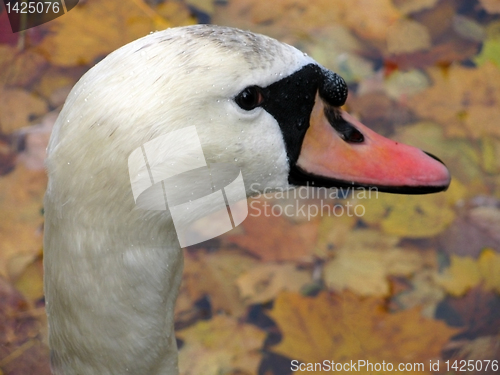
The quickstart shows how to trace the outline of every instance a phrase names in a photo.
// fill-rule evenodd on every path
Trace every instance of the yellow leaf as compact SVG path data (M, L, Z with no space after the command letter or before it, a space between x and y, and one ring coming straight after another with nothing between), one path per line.
M413 238L422 238L434 236L444 230L453 220L455 216L455 212L451 209L445 194L436 194L424 196L411 196L379 194L378 198L373 198L364 202L366 208L363 220L373 225L380 224L381 229L386 233L399 236Z
M448 135L453 136L464 136L477 138L494 135L500 136L500 128L498 124L500 113L500 69L491 62L487 62L477 68L463 67L459 65L452 65L446 72L436 66L427 70L433 82L433 86L414 97L408 104L421 117L431 119L443 125Z
M496 141L490 137L484 137L482 141L482 162L484 170L488 173L495 174L500 173L500 142Z
M437 275L436 283L443 287L447 292L456 297L464 295L468 290L478 285L481 280L481 275L476 261L470 257L461 257L453 255L451 257L451 265L443 274Z
M46 186L46 175L45 171L29 171L20 163L11 174L0 177L0 210L1 214L0 221L0 276L5 276L7 272L7 265L14 256L36 254L42 249L42 229L43 217L41 211L43 204L43 198Z
M440 0L393 0L395 6L401 13L408 14L420 11L426 9L433 8Z
M43 266L41 256L32 263L27 266L23 272L17 279L14 284L17 290L18 290L29 300L35 301L43 297L44 293L43 288Z
M214 12L214 1L212 0L189 0L186 2L190 5L194 6L210 15Z
M30 118L33 116L39 116L43 114L47 111L47 105L43 100L21 89L4 89L0 88L0 130L4 133L8 134L14 131L29 125Z
M417 252L400 249L394 246L399 238L384 235L372 230L353 231L350 238L342 248L337 252L335 257L324 266L324 279L327 287L340 291L347 288L361 295L385 296L389 294L389 285L387 275L409 275L423 266L423 259Z
M236 370L247 372L253 374L257 373L258 367L262 356L260 352L267 334L252 325L239 322L233 318L219 315L214 317L209 321L201 321L187 329L177 332L177 336L184 340L184 345L179 353L180 375L211 375L226 374Z
M423 25L415 21L404 19L402 19L390 27L390 30L387 36L387 46L390 53L397 54L410 53L431 48L431 37L427 28Z
M347 293L338 296L322 293L314 298L304 297L294 293L285 292L278 297L270 314L279 327L283 337L282 341L271 349L274 352L295 360L307 363L316 363L325 361L347 363L363 360L373 363L391 363L396 370L399 363L425 363L423 371L413 371L414 374L432 374L428 367L429 360L439 358L444 345L457 330L446 326L444 322L423 318L417 308L390 314L383 309L383 299L371 298L360 299ZM355 372L359 374L374 374L375 372L359 366ZM332 371L315 371L314 374L330 374Z
M488 290L492 290L500 294L500 254L491 249L485 249L481 254L477 262L478 264L478 269L480 274L483 279L483 287Z
M162 29L172 25L165 21L141 0L109 0L104 2L95 0L91 0L79 5L63 16L56 19L47 24L52 34L44 38L38 49L54 64L62 66L70 66L88 64L100 57L131 41L143 36L159 28ZM75 36L78 36L78 43L75 43Z

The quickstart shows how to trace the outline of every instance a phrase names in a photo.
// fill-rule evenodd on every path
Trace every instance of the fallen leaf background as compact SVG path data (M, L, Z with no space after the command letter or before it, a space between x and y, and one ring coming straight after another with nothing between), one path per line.
M454 181L447 192L426 196L371 195L331 190L314 195L310 189L294 195L249 198L254 207L276 207L269 215L250 210L250 216L236 229L217 238L186 249L184 278L176 309L176 333L180 349L181 374L232 374L287 375L293 373L290 361L308 362L366 360L375 363L424 362L423 374L446 373L443 360L500 360L500 4L499 0L231 0L90 0L83 1L66 15L22 33L12 35L2 3L0 11L0 374L49 374L42 280L43 194L47 183L42 161L51 128L68 92L81 75L115 48L156 30L201 22L228 25L263 33L294 45L346 78L351 92L345 107L374 129L397 140L417 146L440 157L450 169ZM288 205L322 208L310 217L301 212L292 216L271 214ZM441 359L441 370L432 372L427 363ZM494 374L492 370L469 373Z

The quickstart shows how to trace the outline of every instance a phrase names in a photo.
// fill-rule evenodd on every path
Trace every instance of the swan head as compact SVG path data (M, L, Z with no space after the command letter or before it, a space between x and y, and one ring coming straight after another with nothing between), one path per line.
M251 194L250 185L257 183L260 189L288 188L297 184L330 187L377 187L382 191L417 194L445 190L450 182L450 176L445 166L438 159L419 150L381 137L340 109L347 97L347 87L343 79L295 48L268 37L230 28L205 25L197 25L154 33L133 42L112 53L82 77L69 96L57 123L49 148L48 168L67 169L62 175L69 176L72 170L82 171L73 183L67 180L57 189L75 195L75 191L86 189L79 196L83 199L110 187L130 203L132 198L126 160L132 152L151 140L179 129L195 126L207 163L234 163L241 169L247 192ZM168 150L158 150L159 156L168 159Z

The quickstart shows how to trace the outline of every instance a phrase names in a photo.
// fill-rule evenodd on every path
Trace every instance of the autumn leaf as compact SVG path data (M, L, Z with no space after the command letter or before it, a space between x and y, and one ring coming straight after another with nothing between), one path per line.
M471 360L475 363L478 363L475 361L490 361L493 359L500 358L500 335L495 336L489 335L485 336L479 337L474 340L463 343L459 349L457 354L454 354L450 361L451 362L458 360L465 360L466 361ZM480 371L479 366L473 371L468 371L469 374L477 375L481 374L483 375L498 374L498 371L496 371L490 367L486 370L482 369Z
M26 374L49 375L51 374L49 362L49 349L47 345L43 340L43 336L41 328L44 322L39 320L30 306L20 293L18 292L0 276L0 367L6 375L21 375Z
M467 256L478 257L481 251L488 247L500 250L500 233L497 231L500 226L500 202L492 198L483 198L479 197L468 202L461 207L460 214L451 226L439 236L439 242L443 250L450 255Z
M457 65L453 65L446 71L435 67L428 69L428 73L431 77L433 84L430 88L415 96L408 105L422 117L434 120L444 126L447 134L451 136L469 136L477 139L486 136L500 136L500 128L497 123L500 116L500 86L496 83L500 81L500 69L491 62L486 63L474 69Z
M133 40L146 35L150 32L172 26L170 22L165 20L140 0L110 0L105 2L90 0L84 4L80 4L62 17L57 18L46 25L52 34L44 38L38 48L53 64L63 66L70 66L88 64L100 57ZM76 35L78 42L74 43Z
M43 266L41 252L40 254L34 261L27 265L23 271L14 281L14 285L18 291L20 291L27 300L32 301L36 301L44 297L43 282Z
M22 89L2 89L0 86L0 130L4 133L8 134L29 125L31 117L35 116L39 116L47 112L47 104L43 100L28 92Z
M195 325L177 333L178 337L184 341L184 345L179 353L179 363L181 375L197 375L202 374L211 375L226 374L238 370L251 374L256 374L262 354L260 353L266 334L254 326L249 324L238 322L235 318L219 315L214 317L209 321L200 321Z
M445 272L437 277L437 283L453 296L460 296L466 293L470 289L477 285L481 281L481 276L476 263L474 259L470 257L462 257L451 255L451 265Z
M450 267L446 269L443 273L437 276L437 283L453 296L462 296L470 289L482 282L482 288L486 290L491 290L500 293L500 254L490 249L485 249L477 260L470 257L461 257L452 255Z
M458 331L441 322L423 318L416 308L392 314L388 314L383 307L383 301L376 298L360 299L347 292L338 296L322 293L315 298L304 297L294 293L284 292L278 297L270 314L277 324L283 336L283 340L277 345L273 347L272 351L281 355L307 363L330 361L343 363L353 361L364 360L373 363L392 363L396 369L399 363L423 363L428 364L429 360L439 358L444 344ZM414 371L415 374L431 374L427 365L424 371ZM365 368L357 368L359 374L372 374ZM330 373L316 370L316 374Z
M34 258L39 252L42 247L42 237L41 226L43 221L43 217L41 212L43 205L43 197L46 186L46 175L44 171L32 171L28 170L21 164L16 167L14 171L5 176L0 177L0 204L2 215L0 219L0 276L6 276L9 262L14 256L22 254L31 256Z
M0 86L8 87L11 88L16 87L18 88L27 86L37 79L42 76L44 71L47 67L48 63L44 57L32 49L28 49L20 51L18 48L0 43Z
M380 42L385 42L390 26L401 17L401 13L396 9L390 0L382 0L375 2L368 0L352 0L348 2L341 0L320 0L312 3L306 0L293 0L265 1L244 0L231 2L225 8L225 13L215 17L215 21L231 25L237 20L240 27L255 27L256 24L273 25L264 29L272 34L277 33L285 35L290 34L302 33L316 29L327 27L333 24L342 24L364 38Z
M456 340L470 339L474 339L481 336L496 335L500 335L500 296L487 291L480 287L476 287L468 291L464 296L458 297L448 296L438 305L434 318L442 320L452 326L461 328L462 332L455 337Z
M63 69L51 67L47 69L44 75L36 83L33 88L33 91L48 101L53 108L63 104L72 87L78 80L79 76L71 76Z
M436 272L434 269L424 268L413 275L409 281L412 288L395 295L392 300L398 307L406 309L418 307L421 308L421 315L430 319L434 318L437 305L444 299L446 295L445 291L436 284L435 279Z
M272 300L282 291L292 291L297 292L308 283L312 282L310 272L299 270L292 264L279 264L269 263L259 265L243 274L236 280L241 296L247 304L265 303Z
M373 230L359 230L352 232L344 246L337 251L333 259L326 263L324 270L324 280L326 285L333 290L341 291L347 288L360 295L369 296L383 296L389 294L389 283L387 277L391 275L407 276L421 268L424 263L423 257L416 252L401 249L395 246L398 241L398 237L387 236Z
M491 249L485 249L478 260L478 269L481 276L483 280L484 285L483 286L485 290L490 290L494 291L500 295L500 254L496 252Z
M487 30L488 37L484 42L481 51L479 55L474 58L475 64L482 65L489 61L493 62L500 69L500 22L494 22L490 24ZM497 2L499 8L500 10L500 2Z
M186 252L181 298L184 293L188 295L191 301L195 301L205 295L210 295L212 306L214 311L224 311L234 316L240 316L246 311L246 307L239 295L239 291L235 281L245 272L254 267L256 263L255 259L241 254L235 251L220 250L214 253L202 251L192 253Z
M242 248L246 249L264 261L307 260L311 258L313 247L317 239L318 221L307 222L300 224L293 224L282 216L262 215L255 217L249 215L242 225L246 234L228 236L226 241L236 244Z
M378 198L374 198L362 202L366 209L362 220L373 225L380 225L380 227L385 233L403 237L416 238L430 237L440 233L454 220L455 214L451 208L444 194L438 194L423 196L412 196L379 194Z
M24 129L20 134L23 138L24 146L24 150L18 154L17 161L23 163L28 169L35 170L45 170L45 160L47 147L52 129L58 115L58 112L50 112L41 119L40 123Z
M356 224L356 217L344 215L339 217L325 216L322 219L319 225L317 238L318 238L315 248L315 255L323 259L329 257L335 249L342 247L349 237L350 232Z
M433 8L440 0L392 0L395 6L401 13L408 14L424 10L425 9Z
M402 19L392 25L389 30L390 30L387 36L388 51L394 54L411 53L420 50L430 49L431 45L431 37L427 28L423 25L415 21Z
M490 151L483 151L482 142L472 143L468 139L460 137L447 138L444 133L445 127L432 122L419 122L399 129L393 138L398 141L409 144L438 156L446 165L449 169L452 176L452 182L450 187L445 194L450 203L454 204L462 199L480 194L487 194L484 184L485 184L483 171L486 167L484 164L486 160L489 168L494 168L491 162L487 161L482 154ZM495 145L500 143L490 137L484 137L489 139ZM495 161L495 168L498 162L499 161Z
M490 13L500 13L500 2L497 0L479 0L480 3L484 9Z

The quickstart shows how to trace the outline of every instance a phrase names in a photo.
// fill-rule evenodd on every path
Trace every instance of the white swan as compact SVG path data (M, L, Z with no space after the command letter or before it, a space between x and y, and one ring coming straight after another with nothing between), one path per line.
M127 163L129 155L148 141L178 129L195 125L207 163L233 162L241 169L247 193L252 182L262 187L284 188L305 183L327 186L379 186L382 191L428 193L445 189L451 179L443 163L419 150L386 139L374 133L339 109L346 99L347 89L343 80L294 48L264 36L229 28L199 25L154 33L118 49L85 74L70 93L55 126L48 149L47 163L49 182L45 200L45 290L53 373L66 375L177 374L177 350L173 326L173 313L183 268L183 257L169 212L142 210L135 207Z

